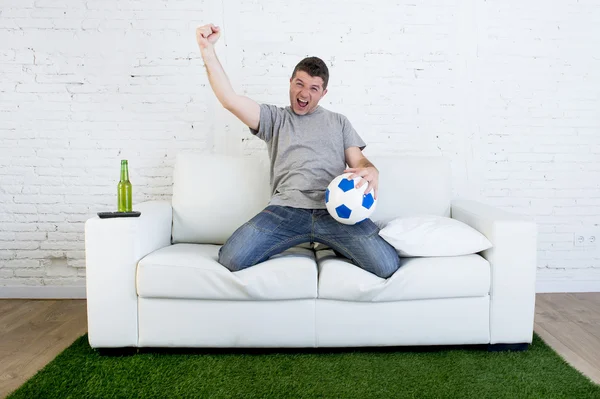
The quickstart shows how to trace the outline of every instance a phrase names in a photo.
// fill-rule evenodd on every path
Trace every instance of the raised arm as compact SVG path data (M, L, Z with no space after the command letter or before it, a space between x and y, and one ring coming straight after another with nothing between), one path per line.
M207 24L196 29L196 37L205 65L211 87L219 101L224 107L250 128L258 130L260 115L260 107L258 103L247 97L236 94L232 87L228 77L219 61L215 51L214 46L220 36L220 28L212 24Z

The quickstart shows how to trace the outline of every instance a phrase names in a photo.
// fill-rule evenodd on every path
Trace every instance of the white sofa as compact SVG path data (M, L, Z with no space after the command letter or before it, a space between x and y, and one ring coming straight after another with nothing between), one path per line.
M403 266L389 279L382 279L353 265L327 249L316 250L309 245L293 248L256 266L233 273L217 262L218 250L234 230L265 207L269 198L269 174L267 164L254 158L181 153L176 160L172 201L155 201L136 204L133 209L141 211L140 218L89 219L85 226L87 296L89 343L93 348L162 347L331 347L490 344L515 344L521 348L532 342L535 295L536 255L536 225L522 217L474 201L452 200L450 163L443 157L369 157L380 171L379 203L372 219L381 223L399 216L419 214L450 216L466 223L484 234L493 244L492 248L479 254L451 257L403 259Z

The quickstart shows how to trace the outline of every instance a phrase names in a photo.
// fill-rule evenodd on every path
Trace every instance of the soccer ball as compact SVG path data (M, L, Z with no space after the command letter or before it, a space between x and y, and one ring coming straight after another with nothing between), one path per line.
M356 189L355 185L359 183L362 177L358 176L351 180L347 178L353 173L345 173L334 178L328 186L325 193L325 202L327 210L334 219L341 223L349 225L353 225L366 219L374 212L377 201L373 196L373 189L366 196L364 193L368 186L366 182L360 187Z

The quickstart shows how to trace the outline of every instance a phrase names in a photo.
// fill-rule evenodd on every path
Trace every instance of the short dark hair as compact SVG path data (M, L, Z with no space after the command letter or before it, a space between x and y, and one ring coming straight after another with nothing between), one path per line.
M312 77L320 77L323 81L323 91L327 88L329 77L329 73L328 68L324 62L324 61L317 57L307 57L298 63L295 68L292 75L292 80L298 71L303 71L307 73Z

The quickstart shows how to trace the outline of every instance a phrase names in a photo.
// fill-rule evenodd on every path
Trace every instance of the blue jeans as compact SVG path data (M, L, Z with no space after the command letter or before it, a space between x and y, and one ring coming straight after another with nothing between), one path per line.
M326 209L307 209L270 205L235 231L219 251L219 262L231 271L238 271L262 262L287 249L305 242L317 242L329 246L339 254L351 260L358 266L382 278L389 278L399 267L399 258L395 249L378 235L379 229L369 218L354 225L345 225L334 220Z

